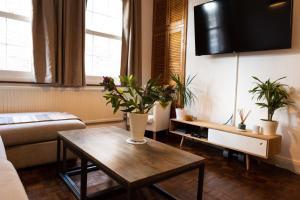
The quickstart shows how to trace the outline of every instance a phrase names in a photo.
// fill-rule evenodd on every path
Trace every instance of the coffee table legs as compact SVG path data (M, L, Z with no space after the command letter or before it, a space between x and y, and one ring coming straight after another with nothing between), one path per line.
M86 200L87 196L87 160L85 158L81 158L81 181L80 196L81 200Z
M204 175L204 167L205 167L204 163L199 167L198 182L197 196L197 200L202 200L203 193L203 189Z
M63 143L63 156L62 157L63 161L62 166L63 164L62 168L62 172L65 173L67 169L67 148L64 142Z
M133 191L130 189L128 189L127 192L127 200L133 200L134 199L133 196Z
M58 135L57 140L57 173L61 172L60 171L60 167L61 155L60 156L61 152L61 139Z

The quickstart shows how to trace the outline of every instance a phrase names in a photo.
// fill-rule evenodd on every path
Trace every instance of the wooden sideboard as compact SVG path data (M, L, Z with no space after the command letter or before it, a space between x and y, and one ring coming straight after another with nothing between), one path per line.
M250 162L249 155L256 156L262 158L267 159L271 156L280 153L281 147L281 143L282 137L279 135L267 136L269 135L254 134L251 130L243 131L238 130L236 127L210 122L204 121L186 121L174 119L170 119L170 125L169 132L181 136L182 138L180 145L181 148L185 139L190 139L201 142L214 145L233 150L245 153L246 155L246 167L248 171L250 167ZM200 138L192 136L188 131L197 130L201 130L205 136Z

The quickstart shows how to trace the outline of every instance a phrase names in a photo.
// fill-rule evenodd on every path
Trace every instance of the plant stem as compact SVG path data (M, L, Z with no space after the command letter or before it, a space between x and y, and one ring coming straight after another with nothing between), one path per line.
M273 115L274 115L274 111L273 111L270 109L268 109L268 121L272 121Z

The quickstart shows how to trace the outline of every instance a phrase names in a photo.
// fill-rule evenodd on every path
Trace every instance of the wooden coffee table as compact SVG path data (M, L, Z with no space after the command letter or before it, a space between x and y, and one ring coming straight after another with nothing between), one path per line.
M110 192L114 192L119 189L126 190L127 194L127 199L134 199L134 191L141 187L150 186L155 188L172 199L176 199L175 197L159 187L156 183L178 175L199 168L197 199L202 199L204 170L204 158L147 138L147 143L142 145L133 145L126 142L129 136L129 131L115 127L98 128L64 131L59 131L57 150L57 156L59 175L77 198L82 200L89 199L87 195L87 173L96 170L101 170L117 182L120 185L100 192L96 195L106 195ZM81 167L77 167L72 169L67 169L67 161L66 156L67 149L76 154L81 160ZM81 174L81 182L79 189L70 177ZM63 145L62 152L63 157L61 163L61 141Z

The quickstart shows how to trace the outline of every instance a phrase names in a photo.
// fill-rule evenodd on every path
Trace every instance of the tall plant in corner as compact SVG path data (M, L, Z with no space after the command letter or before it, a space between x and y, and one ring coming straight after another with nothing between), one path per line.
M184 120L185 118L185 113L184 108L185 106L189 106L193 104L196 98L195 94L193 92L190 87L191 87L191 85L196 76L197 75L192 76L188 76L186 80L183 79L180 75L176 74L171 74L171 80L175 82L176 102L175 100L176 108L176 118L180 120Z
M267 119L261 119L261 124L263 131L264 134L268 135L272 135L276 134L277 126L278 128L278 123L277 121L273 121L273 118L275 111L279 109L287 106L293 103L290 99L289 93L286 89L287 85L285 84L280 83L280 80L284 79L287 77L283 77L278 79L274 81L272 81L269 79L265 81L262 81L258 78L254 76L252 78L256 81L254 86L249 92L253 94L253 98L257 97L256 98L257 102L256 105L257 105L261 108L266 108L267 110Z

